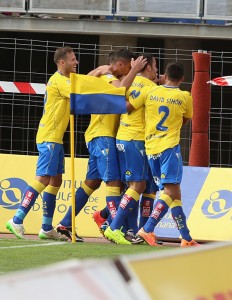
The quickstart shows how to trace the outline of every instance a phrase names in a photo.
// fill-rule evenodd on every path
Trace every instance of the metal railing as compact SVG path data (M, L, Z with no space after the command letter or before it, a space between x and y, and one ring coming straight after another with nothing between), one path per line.
M225 21L232 20L232 0L174 0L122 0L60 0L0 0L0 12L32 13L39 13L68 15L90 15L113 16L144 17L172 19L219 20Z
M26 4L27 0L1 0L0 3L0 12L17 12L21 13L26 12Z
M158 0L136 0L138 1L130 0L117 0L117 5L115 15L132 16L143 16L152 17L175 18L200 18L201 0L175 0L177 1L170 0L166 0L162 1Z
M71 14L75 14L79 15L83 14L92 15L112 15L112 0L64 0L66 1L60 0L30 0L30 3L28 13L40 13Z
M219 0L221 1L215 0L205 0L204 5L204 19L206 19L211 20L209 19L218 20L232 20L232 1L230 0Z

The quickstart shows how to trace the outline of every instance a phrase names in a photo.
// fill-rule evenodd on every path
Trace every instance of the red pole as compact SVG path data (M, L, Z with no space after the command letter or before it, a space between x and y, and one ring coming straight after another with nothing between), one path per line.
M192 85L193 107L192 132L192 141L190 150L189 165L192 166L209 166L209 141L208 137L209 119L209 115L211 104L211 98L210 85L206 82L210 80L209 74L210 62L210 54L208 53L196 52L192 54L194 62L194 67L195 71L194 76L194 80Z

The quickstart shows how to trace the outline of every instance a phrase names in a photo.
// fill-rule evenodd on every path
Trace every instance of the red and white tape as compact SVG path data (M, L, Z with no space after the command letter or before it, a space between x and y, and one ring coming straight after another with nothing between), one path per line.
M0 93L13 93L32 94L45 94L46 86L46 84L35 83L19 82L14 82L0 81Z
M206 83L208 83L213 84L211 85L224 86L232 86L232 76L225 76L221 77L218 77L211 80Z

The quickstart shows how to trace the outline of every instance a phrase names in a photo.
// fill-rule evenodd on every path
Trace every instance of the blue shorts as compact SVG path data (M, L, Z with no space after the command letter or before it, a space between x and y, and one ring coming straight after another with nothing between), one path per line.
M51 176L55 176L58 174L63 174L64 172L64 151L63 144L54 143L50 142L44 142L40 144L37 144L37 148L39 152L39 155L37 163L36 175L39 176L44 176L48 175Z
M182 179L183 170L182 155L181 157L180 145L178 145L173 148L166 149L166 150L161 153L154 155L148 155L148 160L151 170L154 179L157 185L170 183L175 184L180 184Z
M154 180L151 172L150 166L149 165L148 172L148 180L146 180L146 188L144 192L144 193L148 194L155 193L160 190L160 186L157 185Z
M88 143L87 142L87 146L89 153L88 169L86 179L100 179L105 182L113 181L116 180L120 180L120 175L118 159L116 149L116 142L115 138L109 137L97 137L92 140Z
M131 141L119 140L117 138L116 143L118 156L121 176L121 181L127 181L125 182L136 181L142 181L148 179L148 171L149 167L147 157L145 151L145 145L144 141L132 140Z

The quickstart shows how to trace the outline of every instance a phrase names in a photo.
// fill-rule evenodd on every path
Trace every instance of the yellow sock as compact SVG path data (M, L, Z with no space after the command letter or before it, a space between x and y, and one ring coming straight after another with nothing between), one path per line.
M83 182L82 181L81 187L85 192L89 197L94 191L94 190L90 188Z

